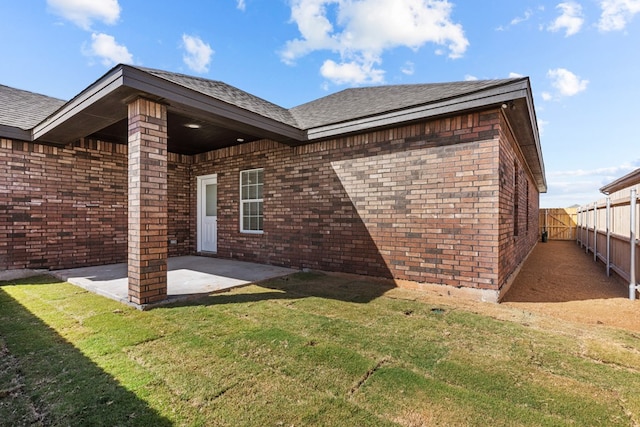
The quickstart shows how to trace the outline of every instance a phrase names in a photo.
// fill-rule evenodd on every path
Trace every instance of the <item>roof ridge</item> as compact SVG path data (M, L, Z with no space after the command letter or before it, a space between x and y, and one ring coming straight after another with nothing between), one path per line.
M299 128L298 122L290 110L264 98L253 94L221 80L216 80L198 76L194 76L182 73L152 68L128 65L131 67L187 88L197 90L193 87L183 84L187 81L198 82L207 85L213 84L221 88L226 88L229 96L240 96L249 101L246 104L242 105L229 99L209 93L202 92L219 100L270 118L275 119L274 115L279 116L276 120ZM175 77L172 80L171 76Z

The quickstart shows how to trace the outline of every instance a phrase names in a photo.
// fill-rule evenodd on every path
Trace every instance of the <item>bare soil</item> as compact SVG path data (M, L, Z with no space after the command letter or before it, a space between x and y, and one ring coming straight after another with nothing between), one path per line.
M573 241L550 241L545 243L538 243L521 269L511 288L505 296L501 305L554 317L576 323L605 325L640 332L640 300L633 301L629 300L628 284L624 283L621 278L615 276L607 277L605 267L602 263L594 261L593 254L587 252Z

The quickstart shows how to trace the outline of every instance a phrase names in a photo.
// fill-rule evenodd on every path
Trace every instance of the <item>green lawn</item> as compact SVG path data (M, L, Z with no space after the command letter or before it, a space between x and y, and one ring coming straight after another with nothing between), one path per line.
M0 284L0 425L89 425L313 426L550 425L596 426L640 424L640 337L630 332L590 326L577 328L560 321L533 327L525 323L526 313L505 322L457 307L437 304L415 292L383 289L380 284L311 273L303 273L182 304L141 312L45 276Z

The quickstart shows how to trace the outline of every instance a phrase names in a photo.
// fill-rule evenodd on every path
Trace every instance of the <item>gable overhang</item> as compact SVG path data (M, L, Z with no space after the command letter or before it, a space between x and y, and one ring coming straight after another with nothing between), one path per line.
M266 138L287 144L296 145L307 138L302 130L217 99L205 94L158 77L139 69L125 65L118 65L34 128L32 138L36 141L64 145L95 133L127 118L127 104L137 97L143 97L167 105L168 114L176 114L192 118L213 125L251 135L256 138Z
M506 107L505 112L512 126L519 146L536 182L537 187L540 192L547 192L547 187L539 135L532 94L528 78L523 78L508 83L449 99L445 99L422 105L353 120L316 127L307 130L307 137L309 141L328 139L355 133L398 126L410 123L486 109Z

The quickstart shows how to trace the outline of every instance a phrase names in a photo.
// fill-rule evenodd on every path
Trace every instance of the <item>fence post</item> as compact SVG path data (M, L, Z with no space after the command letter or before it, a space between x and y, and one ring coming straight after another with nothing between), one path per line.
M580 211L581 207L578 207L576 213L576 244L579 244L580 242L580 234L579 236L580 230Z
M594 202L594 213L593 217L594 223L594 238L593 249L594 261L597 261L597 231L598 223L597 218L598 220L597 211L597 203Z
M630 217L630 270L629 275L630 279L629 290L629 296L630 300L636 300L636 291L637 287L635 273L635 261L636 239L636 222L635 218L636 212L636 205L637 193L635 188L631 190L630 203L630 210L631 208Z
M610 276L610 240L611 234L610 229L611 211L610 213L611 207L611 203L610 198L608 195L606 198L606 273L609 278Z
M582 206L580 206L578 210L578 230L576 234L577 234L577 242L580 246L582 249L583 237L583 229L582 231L583 226L582 221L583 223L582 210Z
M589 246L589 210L588 206L584 209L586 209L585 215L586 235L586 251L585 249L586 254L588 254Z

